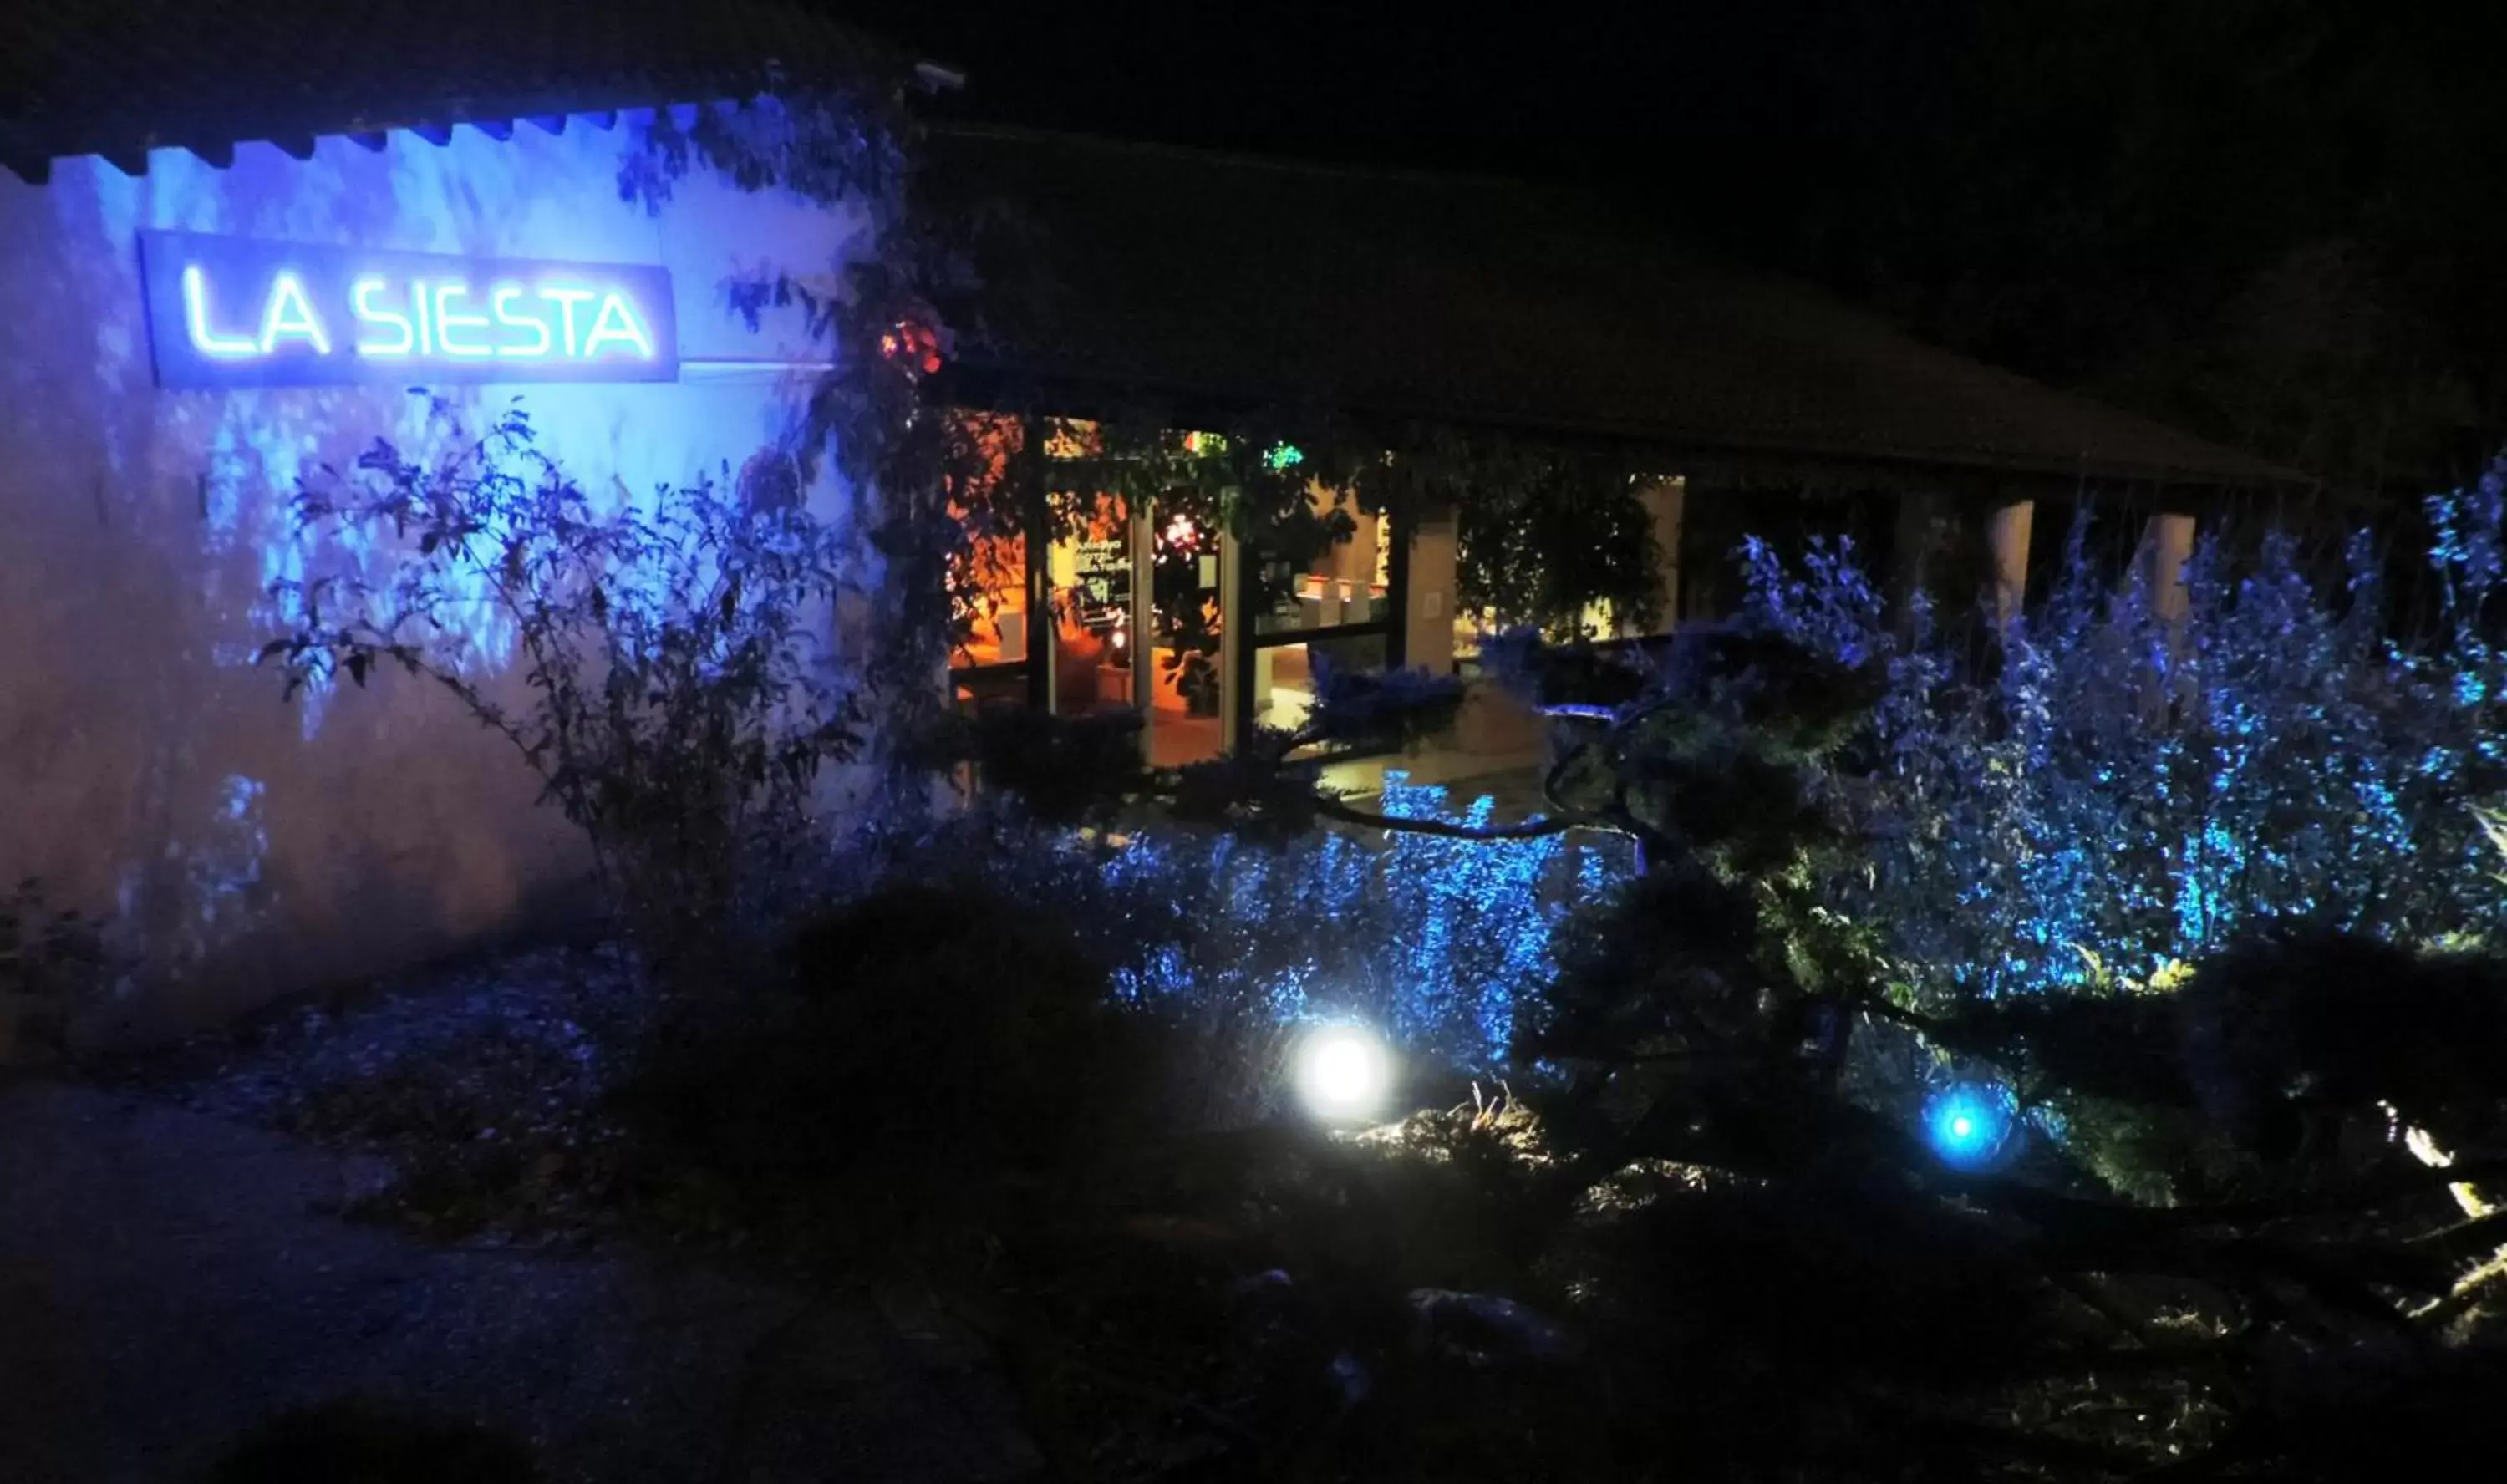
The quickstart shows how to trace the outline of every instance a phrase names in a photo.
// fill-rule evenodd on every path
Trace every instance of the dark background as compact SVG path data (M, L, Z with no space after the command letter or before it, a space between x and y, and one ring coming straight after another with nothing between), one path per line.
M2307 468L2347 495L2406 496L2471 478L2507 433L2507 15L2385 0L1675 0L1639 18L1562 6L1518 7L1506 24L1408 7L1063 7L980 0L836 0L854 20L968 73L946 115L1350 163L1448 168L1583 182L1707 248L1821 281L1935 340Z

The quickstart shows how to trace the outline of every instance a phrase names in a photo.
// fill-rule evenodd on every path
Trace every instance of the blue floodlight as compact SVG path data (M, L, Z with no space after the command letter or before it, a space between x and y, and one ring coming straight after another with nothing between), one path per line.
M1993 1083L1954 1083L1940 1090L1929 1100L1924 1118L1927 1136L1936 1153L1946 1163L1961 1166L1984 1164L2000 1152L2016 1130L2016 1100L2008 1089Z

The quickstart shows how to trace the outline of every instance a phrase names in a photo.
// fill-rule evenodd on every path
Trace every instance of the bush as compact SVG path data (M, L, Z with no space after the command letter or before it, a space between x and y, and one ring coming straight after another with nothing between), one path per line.
M876 1145L980 1169L1052 1162L1086 1147L1144 1109L1146 1020L1110 1002L1108 974L1047 908L967 885L958 889L909 883L891 887L805 923L790 938L790 967L813 1023L826 1033L824 1070L844 1093L856 1133Z
M450 456L413 458L382 439L357 460L354 478L304 485L295 503L301 528L345 558L386 553L386 572L371 577L358 560L308 580L280 579L272 595L290 624L260 655L282 665L290 697L391 666L443 686L483 725L511 742L543 781L543 797L585 832L622 918L655 950L672 951L754 904L760 868L785 865L813 840L813 785L822 765L856 754L855 706L815 646L841 584L851 546L795 499L751 497L706 483L657 490L648 502L596 499L539 449L527 416L513 409L483 438L468 441L440 400L431 407ZM510 664L521 670L529 703L512 706L494 677Z
M832 1218L878 1237L896 1221L943 1223L995 1209L1007 1188L1049 1170L1064 1177L1153 1129L1159 1079L1172 1071L1149 1017L1112 1001L1107 972L1047 911L966 881L949 887L907 880L824 911L789 933L780 980L690 1006L665 1027L622 1095L622 1112L673 1173L733 1203L721 1216L735 1225Z
M1275 845L1259 845L1221 834L1167 832L1141 835L1103 861L1104 880L1134 936L1123 948L1116 983L1126 996L1217 1031L1231 1024L1276 1027L1309 1020L1359 1019L1374 1027L1415 1060L1491 1075L1506 1066L1521 1003L1544 989L1554 968L1553 938L1575 905L1629 870L1632 853L1623 840L1590 833L1480 843L1394 830L1372 835L1326 829ZM1487 797L1457 808L1443 787L1413 786L1389 774L1381 809L1386 814L1485 826L1495 808Z
M1039 827L997 811L979 811L909 837L880 840L832 860L825 889L837 903L795 926L775 971L731 993L692 996L664 1026L619 1099L621 1116L650 1153L672 1223L730 1233L796 1219L893 1234L898 1219L963 1224L971 1204L991 1220L1006 1188L1045 1174L1065 1182L1196 1131L1244 1127L1278 1110L1300 1021L1361 1017L1392 1036L1428 1086L1441 1068L1491 1073L1504 1063L1518 996L1547 975L1550 934L1577 897L1623 868L1625 853L1597 841L1545 839L1486 845L1398 833L1376 842L1326 832L1273 847L1175 828L1118 837ZM1444 814L1442 791L1396 784L1386 800L1389 813ZM847 883L881 884L849 896Z
M974 890L1047 909L1109 973L1116 1002L1152 1018L1197 1069L1178 1090L1165 1121L1189 1128L1243 1124L1271 1112L1283 1088L1286 1054L1301 1024L1356 1019L1390 1038L1411 1065L1487 1077L1503 1072L1524 996L1540 993L1553 969L1553 939L1576 906L1629 871L1634 853L1624 839L1585 831L1517 840L1472 841L1393 830L1317 828L1276 839L1160 822L1115 833L1046 828L1019 810L985 808L926 833L881 841L840 862L839 878L916 882L946 891ZM1489 797L1457 807L1443 787L1412 786L1389 774L1380 807L1387 815L1484 826L1496 812Z
M2507 463L2472 490L2431 499L2427 568L2442 619L2431 634L2392 635L2379 554L2365 532L2351 539L2339 585L2310 575L2292 537L2274 531L2241 554L2215 536L2190 564L2188 612L2171 619L2140 576L2114 588L2087 559L2085 525L2073 529L2060 574L2021 622L1975 643L1985 623L1942 625L1921 601L1896 622L1846 549L1815 547L1803 567L1790 570L1758 542L1745 549L1754 614L1780 633L1845 664L1874 663L1888 675L1859 803L1875 842L1867 882L1842 906L1884 929L1907 972L1931 994L2036 991L2081 980L2087 953L2131 976L2200 956L2255 929L2302 924L2418 943L2490 928L2507 901L2478 809L2507 798L2507 650L2498 647Z

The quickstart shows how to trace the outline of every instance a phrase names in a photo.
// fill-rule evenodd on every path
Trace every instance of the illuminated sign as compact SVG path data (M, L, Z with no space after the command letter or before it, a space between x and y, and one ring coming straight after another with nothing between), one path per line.
M669 272L660 267L487 259L295 244L183 233L142 232L139 245L158 384L168 387L311 385L358 382L441 383L676 380L678 362Z

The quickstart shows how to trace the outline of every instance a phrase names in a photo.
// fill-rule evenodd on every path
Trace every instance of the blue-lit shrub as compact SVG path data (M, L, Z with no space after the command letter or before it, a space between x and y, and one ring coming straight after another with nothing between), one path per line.
M1823 653L1885 666L1889 689L1877 711L1875 778L1853 792L1873 840L1870 873L1847 889L1849 911L1879 924L1917 987L1992 995L2076 982L2097 966L2139 978L2262 924L2303 923L2413 941L2489 929L2507 897L2479 813L2507 795L2498 701L2507 670L2497 640L2507 464L2470 490L2428 500L2437 632L2406 641L2391 632L2377 550L2365 532L2349 541L2341 584L2310 579L2290 537L2276 531L2241 555L2206 540L2189 565L2186 613L2171 621L2141 575L2116 586L2092 570L2076 525L2058 577L2010 631L1980 646L1968 626L1941 626L1923 599L1893 616L1846 550L1821 547L1792 569L1756 541L1743 550L1755 615Z
M1580 834L1515 841L1472 842L1411 833L1319 831L1279 845L1251 842L1223 833L1160 828L1108 847L1035 830L987 835L984 870L1007 890L1064 900L1067 918L1115 968L1115 992L1127 1001L1182 1021L1210 1045L1213 1111L1241 1111L1273 1077L1292 1028L1314 1019L1358 1019L1382 1031L1409 1061L1491 1072L1503 1066L1520 1001L1543 991L1552 974L1551 935L1570 908L1629 868L1628 851L1617 838ZM1487 799L1455 810L1441 788L1408 785L1391 776L1381 805L1388 815L1484 823L1493 808ZM1251 1080L1220 1086L1231 1072Z
M812 515L793 490L739 492L706 481L618 499L586 488L540 449L529 417L516 406L476 439L463 432L447 402L430 401L437 453L411 453L379 439L345 476L329 473L299 488L294 514L319 546L362 559L272 588L285 626L259 656L282 670L289 697L396 670L436 684L485 727L509 741L543 782L543 797L584 832L624 922L656 950L714 929L754 897L759 864L792 859L813 837L814 784L823 764L851 759L861 744L850 676L831 664L823 633L852 553L844 530Z
M1513 1028L1516 1003L1548 982L1551 933L1570 906L1626 864L1615 842L1544 839L1480 843L1391 831L1379 840L1327 831L1278 850L1207 835L1142 839L1107 864L1114 888L1163 898L1166 933L1129 969L1125 990L1143 999L1181 1004L1256 1006L1280 1023L1315 1017L1354 1017L1375 1026L1408 1053L1471 1068L1492 1068L1502 1061ZM1392 782L1383 801L1388 815L1486 822L1488 800L1449 813L1443 789Z

